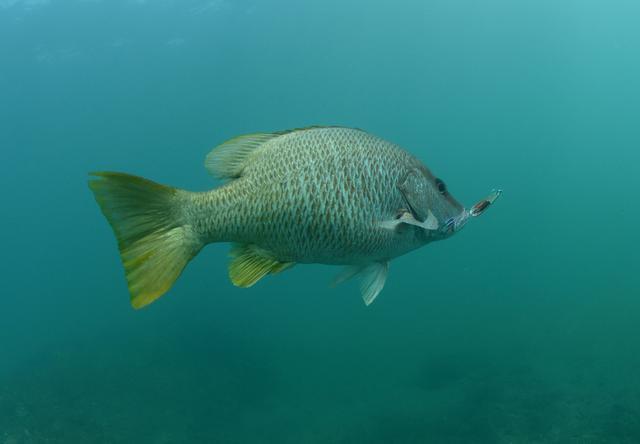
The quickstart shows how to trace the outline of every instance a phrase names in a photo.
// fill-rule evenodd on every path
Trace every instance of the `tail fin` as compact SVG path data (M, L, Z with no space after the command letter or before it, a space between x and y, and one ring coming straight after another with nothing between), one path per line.
M202 245L188 225L184 225L179 207L181 190L158 184L143 178L122 173L106 172L96 172L88 182L103 213L111 225L117 239L122 262L125 269L132 306L137 309L146 306L168 291L189 261L198 253Z

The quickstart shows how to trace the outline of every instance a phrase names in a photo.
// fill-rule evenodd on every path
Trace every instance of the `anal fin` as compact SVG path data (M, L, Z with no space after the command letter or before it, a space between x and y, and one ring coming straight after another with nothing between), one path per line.
M232 259L229 265L229 277L234 285L240 287L250 287L268 274L273 274L278 273L294 265L294 262L282 262L271 256L269 252L254 245L246 244L234 244L230 253Z

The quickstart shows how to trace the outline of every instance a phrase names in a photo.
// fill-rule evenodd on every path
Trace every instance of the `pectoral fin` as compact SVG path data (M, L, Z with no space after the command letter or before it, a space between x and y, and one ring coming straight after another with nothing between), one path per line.
M360 289L363 300L367 306L371 304L382 290L385 284L389 266L389 262L378 262L360 266L349 266L333 280L333 285L339 284L356 276L361 277Z
M262 278L268 274L278 273L294 265L294 262L281 262L271 256L268 252L253 245L243 244L235 244L230 253L232 259L229 265L229 276L233 284L239 287L249 287L253 285Z
M398 218L392 220L382 221L380 224L381 227L392 230L396 228L398 225L403 223L419 227L423 229L432 231L439 229L439 223L437 219L430 210L427 210L427 216L424 222L417 220L413 215L413 214L407 211L403 212Z

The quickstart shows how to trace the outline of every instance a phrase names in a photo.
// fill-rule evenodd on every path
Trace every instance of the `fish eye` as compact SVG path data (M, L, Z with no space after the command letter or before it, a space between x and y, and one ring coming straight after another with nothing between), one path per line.
M437 179L435 180L436 186L440 194L444 194L447 192L447 188L445 183L440 179Z

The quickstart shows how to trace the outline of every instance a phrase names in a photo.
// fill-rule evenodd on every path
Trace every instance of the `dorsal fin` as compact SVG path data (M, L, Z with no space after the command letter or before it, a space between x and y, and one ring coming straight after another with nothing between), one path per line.
M236 137L227 141L213 149L207 156L205 160L205 166L210 173L216 178L221 179L231 179L239 177L249 161L250 156L255 150L268 141L280 135L276 133L256 133Z
M270 140L290 133L315 129L328 128L342 128L338 126L307 126L309 127L298 128L270 133L256 133L239 136L231 139L214 148L207 156L205 160L205 166L211 175L219 179L233 179L241 176L243 170L250 161L251 155L264 144Z

